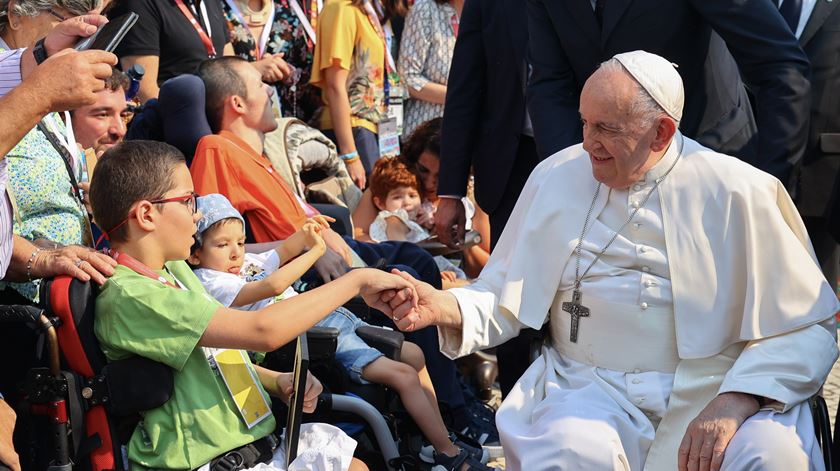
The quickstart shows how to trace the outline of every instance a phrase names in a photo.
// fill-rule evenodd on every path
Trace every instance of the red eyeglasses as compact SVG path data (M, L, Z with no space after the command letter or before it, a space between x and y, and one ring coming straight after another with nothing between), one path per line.
M167 203L176 202L185 203L188 209L190 209L194 215L197 211L196 199L199 195L194 192L185 195L168 198L164 199L154 200L149 201L150 203L157 204L163 204Z
M178 196L162 199L148 201L153 204L163 204L175 202L182 203L190 210L192 214L196 214L197 208L196 199L199 195L194 192L192 192L185 195ZM128 217L109 230L103 230L102 234L96 242L95 247L99 246L103 239L110 240L110 234L112 233L127 223L130 217Z

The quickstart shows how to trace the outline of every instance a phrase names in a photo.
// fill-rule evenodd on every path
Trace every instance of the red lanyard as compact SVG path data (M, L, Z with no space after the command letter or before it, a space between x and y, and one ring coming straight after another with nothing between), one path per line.
M155 280L161 283L177 289L183 289L166 280L165 278L152 270L144 264L131 256L112 249L109 249L104 252L111 256L120 265L122 265L134 271L139 274Z
M451 26L455 36L457 38L459 30L459 21L458 17L456 13L453 13L450 19Z
M206 49L209 57L212 58L216 57L216 51L211 38L209 37L188 7L184 4L183 0L175 0L176 4L195 29ZM207 20L209 25L209 17Z

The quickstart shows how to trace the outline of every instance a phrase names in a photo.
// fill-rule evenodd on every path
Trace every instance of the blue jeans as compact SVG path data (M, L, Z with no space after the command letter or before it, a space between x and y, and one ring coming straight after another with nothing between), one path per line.
M345 308L340 307L317 324L317 326L334 328L338 329L339 335L337 341L336 358L349 374L352 380L361 384L371 384L361 377L362 369L383 355L379 350L371 347L355 333L358 328L369 325Z

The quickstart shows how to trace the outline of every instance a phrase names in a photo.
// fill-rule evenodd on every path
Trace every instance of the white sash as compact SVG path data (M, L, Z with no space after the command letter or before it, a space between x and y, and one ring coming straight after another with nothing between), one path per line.
M298 18L306 33L314 46L316 43L316 34L308 18L302 8L298 0L289 0L289 3L293 11ZM318 5L320 10L322 4L319 0Z

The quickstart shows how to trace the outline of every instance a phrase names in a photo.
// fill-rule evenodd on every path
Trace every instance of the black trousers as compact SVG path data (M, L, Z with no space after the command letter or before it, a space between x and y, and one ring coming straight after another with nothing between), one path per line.
M512 169L499 206L489 216L491 231L491 250L494 248L508 220L522 190L531 172L539 162L534 139L523 135L520 140ZM518 336L497 347L497 357L499 372L498 379L502 396L505 397L530 364L530 345L538 333L531 329L525 329Z

